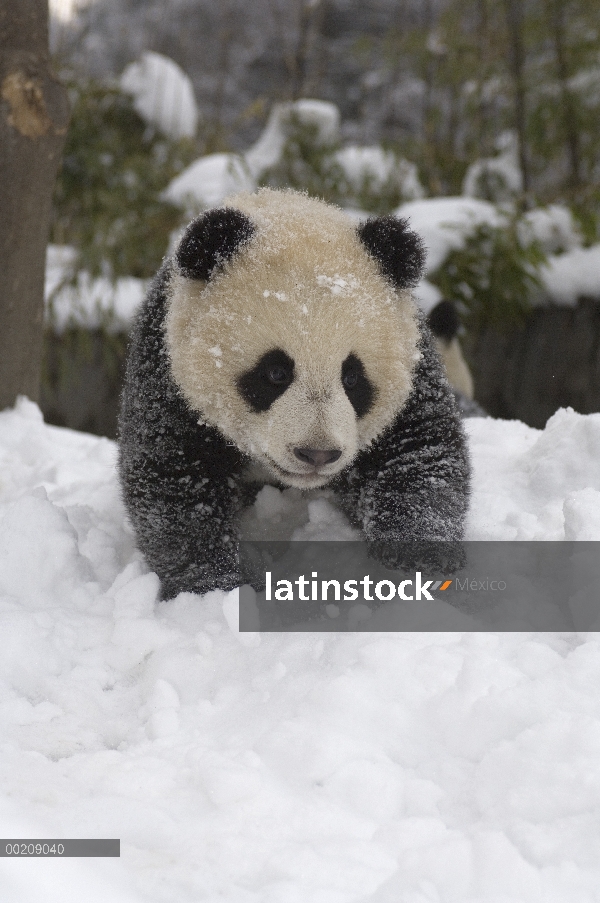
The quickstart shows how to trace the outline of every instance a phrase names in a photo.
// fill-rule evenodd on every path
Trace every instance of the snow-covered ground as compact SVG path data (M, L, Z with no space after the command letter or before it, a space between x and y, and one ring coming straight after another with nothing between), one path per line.
M0 860L1 903L97 903L200 903L586 903L600 900L600 646L597 634L449 633L238 634L236 627L237 592L183 595L168 603L157 603L158 584L136 551L118 493L113 442L44 425L36 407L25 400L0 415L0 740L1 820L3 837L120 837L120 860ZM467 422L475 472L469 539L600 539L600 416L560 411L541 432L515 422L475 419ZM304 512L326 524L326 500ZM331 508L331 539L345 529ZM285 515L287 501L262 507Z

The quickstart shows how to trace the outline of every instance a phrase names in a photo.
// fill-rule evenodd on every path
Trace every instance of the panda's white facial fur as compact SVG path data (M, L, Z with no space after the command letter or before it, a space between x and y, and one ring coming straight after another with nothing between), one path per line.
M391 423L409 395L417 353L418 330L410 292L395 290L380 272L343 211L296 192L264 189L255 194L241 194L226 203L246 215L254 227L251 238L207 280L188 278L175 268L170 284L166 336L173 375L191 407L285 485L311 489L325 484Z

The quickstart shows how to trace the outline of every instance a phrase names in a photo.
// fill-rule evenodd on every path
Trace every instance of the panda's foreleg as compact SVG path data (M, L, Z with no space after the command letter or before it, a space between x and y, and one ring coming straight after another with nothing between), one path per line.
M341 503L381 560L388 554L390 543L455 543L463 538L465 520L468 507L470 470L465 435L451 390L440 369L439 361L429 342L429 336L424 334L422 346L423 356L416 370L411 395L390 428L357 458L339 488Z
M167 599L182 591L204 593L216 588L230 590L239 584L238 547L234 519L238 508L235 480L215 479L214 468L205 467L201 457L183 454L185 450L174 448L171 440L167 449L158 441L149 449L147 445L130 458L122 454L121 476L127 508L135 530L137 542L149 565L161 579L161 596ZM213 448L213 453L218 460L218 450Z
M378 470L367 475L358 501L359 515L367 540L416 541L460 541L464 534L464 523L468 505L468 462L464 450L454 436L447 436L445 441L435 441L427 432L419 438L413 433L411 439L404 442L400 439L389 450L391 454Z
M119 471L124 502L135 531L137 543L149 566L160 577L162 598L170 598L182 591L203 593L216 588L229 590L239 583L237 545L234 523L238 505L238 474L242 457L216 430L199 424L199 416L189 408L171 377L169 359L164 343L165 285L169 272L168 265L158 276L139 315L132 337L120 414Z

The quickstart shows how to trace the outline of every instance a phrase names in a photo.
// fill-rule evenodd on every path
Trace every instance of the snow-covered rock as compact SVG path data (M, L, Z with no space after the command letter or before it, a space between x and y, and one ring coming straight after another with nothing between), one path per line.
M133 97L135 109L145 121L155 126L165 134L175 139L195 136L199 118L193 87L190 79L174 61L158 53L148 51L143 53L139 61L129 64L122 73L120 80L121 89Z
M295 123L313 128L315 144L326 147L334 144L339 140L340 122L340 112L334 104L319 100L301 99L294 102L280 103L273 106L264 129L258 140L243 155L249 171L257 181L263 173L277 164L282 156L284 148L290 134L290 124Z
M256 185L242 157L232 153L214 153L198 159L185 169L167 186L162 196L166 200L185 208L190 215L214 206L219 206L226 197L240 191L253 191Z
M7 837L119 837L121 859L44 861L0 858L0 885L5 903L110 899L122 903L196 903L200 900L263 903L309 900L342 903L457 903L567 903L596 900L600 879L598 836L600 728L600 641L595 633L368 633L357 619L357 633L238 634L236 592L183 595L168 603L157 603L157 582L135 550L115 475L116 447L107 440L46 426L36 406L22 399L14 410L0 412L0 730L2 753L0 818ZM600 538L600 416L560 411L542 432L517 423L475 418L467 423L475 470L470 539ZM307 503L275 488L262 499L256 516L282 524L290 514L315 535L342 538L345 528L325 496Z

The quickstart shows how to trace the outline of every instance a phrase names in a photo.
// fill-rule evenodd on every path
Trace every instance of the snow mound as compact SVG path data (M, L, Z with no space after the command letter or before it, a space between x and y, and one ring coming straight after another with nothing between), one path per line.
M349 145L336 152L332 159L340 166L352 190L357 193L366 189L376 194L387 187L393 190L398 190L406 200L415 200L423 197L425 192L420 182L416 165L401 158L379 146L367 146Z
M543 208L537 208L526 212L520 221L518 226L520 238L525 244L536 240L547 254L554 254L572 250L581 246L582 242L580 231L569 208L562 205L556 204Z
M196 134L199 116L191 80L174 61L160 54L149 51L143 54L139 61L129 64L122 73L120 80L121 89L133 97L135 109L145 121L155 126L165 134L177 140L184 137L193 138Z
M417 200L401 204L394 212L396 216L409 219L411 228L418 232L423 239L427 250L426 273L432 273L440 267L450 252L462 248L465 239L481 224L496 226L502 225L504 221L503 215L493 204L476 198L456 197L445 197Z
M600 243L587 248L576 248L561 254L549 256L547 263L541 267L541 276L545 291L553 303L561 305L575 305L580 297L584 296L600 299Z
M498 203L510 201L520 194L522 190L522 175L519 162L518 147L518 140L515 132L510 131L502 133L497 142L498 155L477 160L468 167L463 183L462 194L468 197L488 199Z
M239 903L293 903L300 900L373 903L404 901L566 903L596 900L600 877L597 825L600 791L597 763L600 752L600 644L595 634L454 633L239 634L236 593L182 594L171 603L157 603L158 584L135 549L116 483L116 446L107 440L45 425L36 406L25 400L0 415L0 727L2 755L0 815L8 837L120 837L120 860L35 862L0 859L2 901L102 899L140 903L187 903L219 899ZM475 473L470 539L600 538L600 416L560 411L542 432L517 423L475 418L467 423ZM264 489L251 517L302 537L346 538L348 529L326 495L309 499L271 488Z
M230 195L243 191L253 191L256 186L243 159L234 153L215 153L198 159L179 174L167 187L162 195L164 199L186 209L189 215L221 204L224 199Z
M71 326L89 329L105 328L110 332L128 332L145 295L148 283L135 277L123 277L113 281L104 277L93 278L87 271L78 271L74 284L70 281L77 254L75 249L67 246L49 245L47 249L45 287L45 314L47 322L55 332L60 333Z
M543 431L536 430L516 421L510 422L475 418L465 421L473 458L473 499L467 539L527 540L600 539L598 504L600 497L600 414L581 415L570 409L560 409L549 419Z
M314 129L314 141L316 146L328 146L338 142L340 127L340 112L334 104L319 100L301 99L294 102L274 104L264 129L258 140L243 155L249 171L256 181L263 173L277 164L281 159L285 145L289 137L292 123Z
M1 860L5 864L0 866L0 877L3 903L37 903L40 899L46 903L99 903L139 903L139 897L132 888L129 878L119 859L86 859L54 857L52 863L35 860ZM5 838L40 838L40 823L24 818L21 806L13 800L0 799L0 820Z

